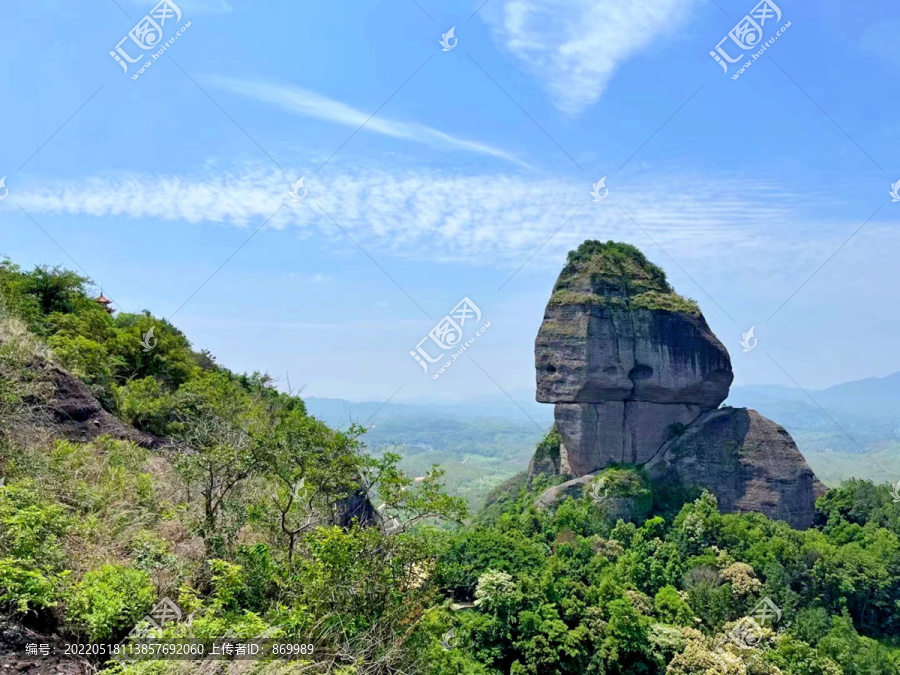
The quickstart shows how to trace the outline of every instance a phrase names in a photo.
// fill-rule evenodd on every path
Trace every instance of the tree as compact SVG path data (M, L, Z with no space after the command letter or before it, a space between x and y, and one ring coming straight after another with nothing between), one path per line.
M242 520L240 512L241 504L230 500L258 467L250 430L259 411L245 390L224 373L203 373L182 386L176 395L175 421L166 428L175 440L172 456L175 467L190 489L197 488L202 498L203 516L198 530L206 542L209 555L220 553L226 537L223 513L228 506L236 506L237 519L231 521L230 534L235 533Z
M694 616L690 607L675 588L671 586L664 586L656 595L654 599L654 606L657 614L662 622L679 626L688 627L693 627L694 623Z
M109 348L121 361L119 381L125 382L146 377L155 377L173 390L187 382L199 368L198 361L190 348L190 343L182 333L166 320L156 318L148 312L140 314L120 314L115 318L116 334Z
M278 514L278 529L285 540L288 563L292 564L296 545L301 534L318 525L338 525L342 503L354 496L361 489L361 475L367 460L359 453L360 444L357 439L363 432L362 427L354 426L346 433L334 431L323 423L307 415L302 408L279 406L252 431L252 453L261 471L275 479L276 486L270 498Z

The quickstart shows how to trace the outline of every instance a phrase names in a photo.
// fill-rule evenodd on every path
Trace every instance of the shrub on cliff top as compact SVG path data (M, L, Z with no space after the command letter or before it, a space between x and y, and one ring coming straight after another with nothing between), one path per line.
M696 316L701 313L696 303L677 294L669 284L662 269L648 260L640 250L629 244L610 241L605 243L588 239L575 250L569 252L567 262L557 281L550 301L550 305L597 305L611 308L644 309L682 313Z
M569 277L584 273L596 274L609 277L611 281L629 281L642 291L653 290L664 292L672 292L664 271L656 265L650 262L640 250L630 244L610 241L605 243L595 240L586 240L575 250L569 252L566 264L560 276L560 282Z

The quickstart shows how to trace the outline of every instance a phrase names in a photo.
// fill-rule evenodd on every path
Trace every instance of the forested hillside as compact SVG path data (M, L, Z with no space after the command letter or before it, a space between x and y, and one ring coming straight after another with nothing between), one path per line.
M673 675L900 673L900 655L896 643L900 622L900 504L894 503L888 487L855 480L819 499L817 526L802 532L758 514L719 514L715 498L707 492L696 498L673 487L653 484L638 470L609 468L580 499L567 499L553 512L534 508L542 477L529 490L525 482L505 486L475 524L461 532L440 559L436 573L441 584L475 600L477 606L457 614L460 647L456 670L449 668L436 672L507 673L665 673Z
M802 532L758 514L721 515L711 494L649 481L637 466L606 469L583 494L540 509L534 501L557 478L516 476L494 492L484 509L470 517L462 500L445 494L438 466L413 480L398 469L397 454L368 455L361 426L338 432L308 414L301 398L278 390L265 374L236 375L191 344L175 326L150 314L109 314L86 279L63 269L22 270L8 261L0 265L0 651L0 662L23 672L205 673L224 672L303 673L570 674L775 675L900 674L900 506L887 486L854 480L818 499L815 526ZM60 640L118 645L164 597L175 602L184 616L150 634L170 638L281 638L315 647L297 658L259 661L122 661L99 656L49 660L23 656L25 642ZM558 437L552 432L540 446L549 454L558 453Z
M167 322L147 313L110 315L88 292L87 280L65 270L40 268L26 273L7 261L0 268L0 472L5 484L0 490L0 613L41 634L102 643L122 640L161 597L175 600L192 622L171 627L171 635L283 637L315 644L314 668L321 672L390 672L411 658L403 648L436 598L429 571L445 534L436 529L439 517L458 522L466 515L462 501L441 494L438 470L416 483L397 470L395 454L374 459L363 452L359 427L337 433L307 414L300 398L276 391L264 374L237 375L216 364L210 354L192 351L187 338ZM142 433L129 440L123 425L106 424L113 435L99 435L89 422L107 419L92 411L68 372L80 377L103 407ZM90 414L87 426L78 418Z

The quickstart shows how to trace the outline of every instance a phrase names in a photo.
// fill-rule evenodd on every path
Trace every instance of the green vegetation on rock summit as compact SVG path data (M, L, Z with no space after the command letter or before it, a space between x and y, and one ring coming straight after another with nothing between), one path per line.
M569 253L566 264L556 282L550 301L550 305L568 305L577 304L606 306L624 309L648 309L699 315L699 308L695 302L676 293L669 284L662 269L649 261L640 250L629 244L610 241L605 243L589 239Z

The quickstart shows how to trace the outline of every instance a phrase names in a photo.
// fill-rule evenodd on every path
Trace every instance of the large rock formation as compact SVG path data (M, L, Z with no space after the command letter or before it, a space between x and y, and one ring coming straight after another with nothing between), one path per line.
M717 493L725 510L757 510L800 526L811 524L815 489L822 489L786 432L753 411L742 411L746 425L739 424L736 410L727 433L711 414L726 399L733 377L729 354L710 329L696 303L675 293L661 270L630 244L588 241L572 252L553 289L536 342L537 401L555 404L555 417L560 439L558 473L579 478L615 463L655 466L657 472L708 487ZM726 441L738 448L752 445L759 450L741 456L741 470L726 461ZM697 463L714 455L723 461L709 465L722 467L714 480L707 480ZM779 466L769 465L777 454Z
M676 431L693 421L704 411L714 409L726 398L733 378L729 354L711 331L696 304L674 293L661 269L649 262L637 249L623 244L586 242L570 256L555 285L536 341L537 401L556 404L555 416L563 444L562 465L565 472L582 475L612 462L646 463Z
M772 518L786 521L796 527L807 527L814 521L814 499L826 490L804 460L793 440L785 429L753 410L738 408L724 408L704 413L679 436L668 442L646 467L651 478L663 478L706 488L715 493L721 510L727 512L762 512Z

